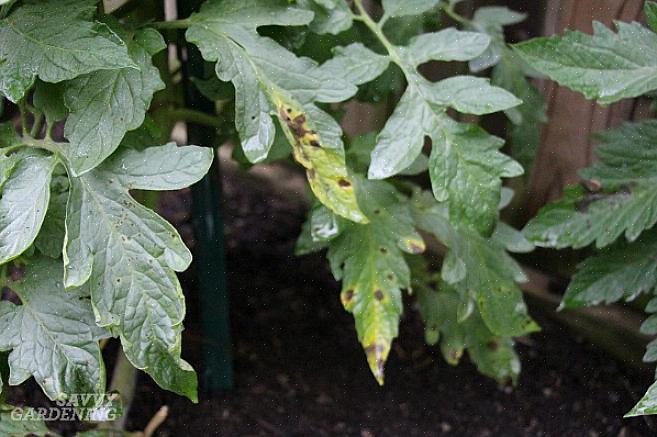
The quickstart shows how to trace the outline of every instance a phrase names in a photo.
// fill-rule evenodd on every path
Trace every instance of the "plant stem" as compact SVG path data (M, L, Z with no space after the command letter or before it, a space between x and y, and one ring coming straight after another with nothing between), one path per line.
M57 154L61 154L64 143L58 143L49 139L42 140L26 137L22 141L21 145L25 145L31 147L46 150L52 153Z
M28 128L27 125L27 111L25 101L24 99L20 99L17 105L19 109L20 113L21 124L22 130L24 136L28 136L29 134Z
M31 137L36 138L39 134L43 125L44 118L43 114L36 114L35 117L33 125L30 134Z
M456 12L453 6L448 4L444 4L441 8L444 12L447 15L453 20L459 23L464 24L469 24L470 21Z
M411 78L411 72L403 61L396 47L388 39L385 35L382 28L382 24L384 21L376 23L366 11L361 0L355 0L354 3L360 15L355 15L359 21L363 22L377 38L387 51L390 59L402 69L407 78Z
M148 26L152 27L156 29L186 29L190 26L191 22L187 19L181 19L179 20L165 21L148 23L147 27Z
M166 114L170 119L195 123L215 128L219 128L221 125L221 119L215 116L209 115L205 113L191 109L185 108L180 108L176 109L166 110Z

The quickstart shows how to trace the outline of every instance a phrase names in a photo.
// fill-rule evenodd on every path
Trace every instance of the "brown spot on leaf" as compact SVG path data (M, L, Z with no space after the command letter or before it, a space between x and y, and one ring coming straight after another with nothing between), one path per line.
M309 142L312 147L319 148L320 146L319 142L317 140L313 140Z
M376 300L381 301L384 299L384 294L381 289L377 289L374 294Z
M348 188L352 186L351 182L343 178L338 180L338 185L343 188Z
M386 276L388 280L393 281L395 278L393 273L388 273Z
M382 246L379 249L380 252L385 255L388 253L388 249L386 247Z
M354 290L353 289L349 289L345 291L344 297L345 301L349 302L350 301L352 300L354 294Z
M497 341L493 340L487 343L487 345L486 345L489 350L494 352L495 351L499 348L499 344Z

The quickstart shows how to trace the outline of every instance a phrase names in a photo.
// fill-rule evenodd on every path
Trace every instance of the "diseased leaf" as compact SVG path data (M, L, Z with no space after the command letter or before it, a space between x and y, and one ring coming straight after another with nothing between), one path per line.
M417 227L436 236L440 241L450 249L441 272L442 278L466 296L476 301L481 315L489 330L499 336L517 336L537 331L540 327L529 317L522 295L515 282L526 282L526 276L514 260L505 252L503 247L493 240L487 239L467 228L456 228L451 225L445 208L425 193L416 197L412 205L412 213Z
M9 384L18 386L32 375L50 400L62 400L73 394L90 393L105 393L105 372L98 340L109 336L108 332L96 326L89 300L82 290L65 290L61 281L62 263L46 258L35 258L28 262L25 275L20 282L12 283L11 287L21 299L21 306L7 301L0 302L0 351L11 351L9 358L10 373Z
M566 308L575 308L615 302L621 299L632 300L642 293L652 291L657 283L657 236L653 233L642 237L634 243L621 243L603 250L599 253L585 260L579 267L567 289L561 307Z
M0 199L0 265L19 256L31 246L38 234L45 217L50 197L50 181L57 162L54 157L38 151L21 151L14 165L13 171L4 184L3 193Z
M265 159L274 140L275 130L271 114L275 113L294 151L295 158L306 168L311 187L319 200L339 215L357 222L367 222L366 218L359 209L346 167L339 125L329 116L315 106L314 102L338 102L352 97L357 91L356 85L322 68L309 58L299 58L271 39L257 35L256 27L264 25L307 25L313 18L312 12L292 7L284 0L228 0L206 2L200 12L190 18L192 24L186 34L187 40L197 44L206 60L217 61L216 73L221 80L233 82L236 92L236 125L246 157L254 164Z
M24 4L0 22L0 92L13 102L20 100L32 85L36 77L45 82L55 83L72 79L80 75L99 70L136 67L127 52L126 47L122 40L105 25L92 20L96 7L96 0L47 0L42 2Z
M514 46L516 52L534 68L560 84L583 94L590 99L597 99L600 103L607 104L623 99L636 97L657 88L657 35L636 22L630 23L616 22L617 34L598 22L594 22L594 34L590 35L575 31L569 31L565 35L534 39Z
M192 368L180 358L180 338L185 310L184 298L175 272L185 270L191 262L191 255L174 228L159 216L130 197L128 191L133 189L156 190L180 189L198 181L207 171L212 161L212 150L193 146L178 148L173 143L165 146L148 148L141 151L125 149L114 155L99 167L77 178L72 177L66 221L65 266L65 283L67 287L85 286L89 288L97 324L111 330L120 337L127 357L134 366L147 372L162 388L196 399L196 376Z
M129 54L139 69L127 68L94 72L76 79L66 84L65 101L70 113L65 126L65 134L71 143L63 150L74 175L83 174L98 165L118 147L127 131L133 130L142 125L147 110L150 106L152 97L155 92L164 88L158 69L152 65L151 56L165 48L164 40L156 30L146 29L139 32L128 43Z
M510 337L498 337L488 329L479 315L475 313L464 321L459 321L457 317L459 298L457 293L447 288L435 291L426 285L417 287L418 305L428 333L432 331L439 333L441 351L446 361L452 365L457 365L466 349L470 357L481 373L495 379L501 383L511 381L515 383L520 372L520 361L513 348L514 342Z
M384 367L393 339L397 336L399 320L403 309L401 289L410 289L410 276L403 252L414 254L424 251L424 242L415 230L407 207L400 199L393 187L386 183L369 181L356 178L359 199L365 213L372 221L368 224L346 223L339 236L331 241L328 255L335 278L342 281L341 299L346 309L354 315L358 337L365 351L370 368L379 383L383 383Z

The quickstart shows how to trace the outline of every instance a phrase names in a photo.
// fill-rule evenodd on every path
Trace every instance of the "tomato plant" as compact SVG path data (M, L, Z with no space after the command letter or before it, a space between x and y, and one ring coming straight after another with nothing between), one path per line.
M188 268L192 257L174 227L135 199L134 192L182 189L200 180L213 163L212 147L166 145L175 121L192 121L218 128L219 141L237 144L232 156L246 166L290 158L305 172L314 203L295 250L300 255L325 249L334 277L342 282L341 301L355 319L357 335L374 378L382 385L385 365L404 310L403 292L410 292L426 326L426 342L438 345L448 363L457 364L466 351L481 372L501 382L515 381L521 369L512 339L540 329L529 316L518 283L528 280L510 252L530 252L536 244L550 247L608 246L624 231L631 242L655 223L651 165L645 160L655 128L650 121L607 135L601 163L586 173L604 187L594 193L573 190L568 199L544 212L521 233L500 220L500 213L514 195L502 180L522 176L539 142L537 126L547 121L541 96L530 80L536 70L605 103L657 89L650 53L656 50L654 33L636 24L619 24L619 34L597 27L595 37L575 33L508 47L503 27L524 21L524 15L503 7L483 7L467 19L454 11L458 0L388 0L366 7L361 0L209 0L193 15L165 21L155 8L127 1L114 8L94 0L0 0L0 93L18 117L0 126L0 259L3 284L14 298L0 303L0 350L8 353L9 373L0 380L15 386L33 376L50 400L64 400L81 393L106 394L106 379L99 341L117 337L128 360L163 388L197 401L196 373L180 356L185 302L176 274ZM572 284L565 303L586 304L629 297L654 288L654 281L638 274L652 267L654 241L643 235L639 241L588 260ZM186 56L173 57L167 46L184 42L197 46L213 75L192 80L201 93L216 103L217 114L199 113L183 104L179 68ZM391 109L380 131L348 138L340 125L347 103L356 100ZM497 111L507 114L511 156L500 151L506 142L471 121ZM422 256L429 240L438 240L446 250L439 266ZM621 275L601 290L589 290L602 265L606 276ZM638 282L626 292L618 291L624 277ZM86 406L95 412L105 405L94 401ZM491 69L491 79L475 74ZM633 253L629 263L622 251Z
M655 236L653 228L657 220L654 180L656 173L654 147L657 136L657 125L653 119L634 123L628 123L617 129L599 134L600 146L595 150L600 162L582 171L583 185L569 188L561 200L544 208L524 229L525 235L537 246L553 248L581 248L594 244L598 252L580 265L565 294L561 308L574 308L624 300L632 301L645 294L652 295L657 283L655 272ZM532 66L560 84L605 104L650 93L657 89L657 81L652 54L657 52L657 3L648 1L644 11L649 28L637 23L616 23L616 32L599 23L594 23L594 35L571 31L564 35L537 39L515 46L516 52ZM657 385L653 385L644 397L626 416L633 416L657 413ZM657 299L651 297L644 308L650 314L640 329L646 335L657 335ZM657 340L648 344L644 362L657 362Z

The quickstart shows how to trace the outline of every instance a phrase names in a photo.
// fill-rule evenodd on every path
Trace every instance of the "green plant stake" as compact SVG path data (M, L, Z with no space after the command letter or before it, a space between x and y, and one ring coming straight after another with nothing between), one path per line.
M233 388L232 347L230 329L228 292L226 277L223 228L220 199L221 191L218 165L213 165L208 174L192 188L193 198L193 222L197 237L196 256L196 264L200 302L202 331L204 340L203 347L203 367L201 373L201 388L208 392ZM205 113L214 113L214 105L199 93L191 81L191 77L206 78L205 63L196 47L187 43L188 62L182 65L185 84L185 101L188 106ZM207 126L188 123L188 140L197 144L212 145L215 140L215 129ZM183 16L188 16L197 9L201 1L179 1L179 13Z

